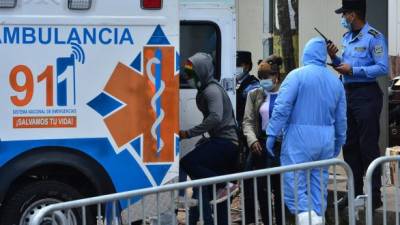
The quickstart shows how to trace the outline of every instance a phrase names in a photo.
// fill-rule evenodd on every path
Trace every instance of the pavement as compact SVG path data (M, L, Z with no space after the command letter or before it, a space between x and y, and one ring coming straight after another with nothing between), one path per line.
M395 225L400 224L400 220L397 224L396 221L396 210L398 213L398 218L400 218L400 190L399 185L396 189L395 185L391 184L384 179L384 183L381 190L382 194L382 201L384 205L374 211L373 220L373 225L382 225L380 224ZM347 178L346 174L343 169L338 167L337 170L337 178L336 176L338 194L339 198L342 196L347 194ZM334 221L335 216L334 211L334 205L333 192L334 188L333 177L333 172L334 171L330 170L331 173L330 178L330 182L328 188L331 192L328 198L328 215ZM356 223L358 225L362 225L366 224L365 217L366 219L366 214L362 206L356 215L357 220ZM339 209L338 215L340 222L339 224L348 224L348 208L341 211ZM384 223L385 211L386 213L386 223Z
M375 210L373 216L373 225L400 225L400 186L398 183L396 188L388 179L384 177L382 191L382 200L385 205ZM333 192L334 188L334 175L332 167L330 169L330 181L328 187L329 192L328 197L328 201L326 215L326 225L345 225L349 224L348 218L348 208L342 209L335 212ZM336 180L338 199L347 194L347 177L345 171L337 165L336 170ZM241 217L240 198L239 196L232 200L232 208L231 213L233 225L241 225ZM356 212L356 225L366 225L366 214L363 207L361 207ZM181 210L178 214L178 224L185 224L185 212ZM287 214L286 224L295 225L294 217ZM396 210L398 215L396 216Z
M400 188L397 188L397 194L396 189L393 185L385 185L382 189L382 195L386 196L386 200L382 196L382 201L386 201L386 208L385 212L383 207L376 209L373 216L373 225L396 225L400 223L396 223L396 198L397 200L397 209L400 210ZM328 205L326 215L326 225L345 225L349 224L348 219L348 207L342 210L338 210L336 217L335 212L333 193L334 188L333 181L333 176L331 173L330 179L328 199ZM344 171L337 166L337 178L336 176L338 195L338 199L347 194L347 178ZM240 196L239 196L232 200L231 210L232 224L235 225L241 225L241 219ZM366 225L365 219L366 215L364 209L362 208L356 213L356 225ZM178 224L185 224L185 211L178 211ZM293 216L286 214L286 224L290 225L295 224ZM385 213L386 211L386 223L383 222ZM400 218L400 214L399 212L398 218Z

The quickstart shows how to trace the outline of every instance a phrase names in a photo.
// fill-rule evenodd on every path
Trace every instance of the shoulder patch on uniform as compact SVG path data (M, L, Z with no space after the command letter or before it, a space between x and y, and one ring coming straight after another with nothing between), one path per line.
M376 45L374 48L374 55L379 57L383 55L384 51L383 53L383 46L381 45Z
M375 37L379 36L381 34L379 32L374 29L371 29L367 32L370 34L374 36Z

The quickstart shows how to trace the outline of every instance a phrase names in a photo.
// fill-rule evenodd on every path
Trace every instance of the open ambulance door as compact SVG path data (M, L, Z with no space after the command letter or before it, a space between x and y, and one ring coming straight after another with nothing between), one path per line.
M213 56L215 64L215 77L224 87L227 90L234 108L236 104L234 71L236 66L236 21L234 1L214 1L211 3L197 3L194 1L183 0L180 5L180 63L181 69L188 58L198 52L205 52ZM190 87L184 79L180 79L180 128L184 130L188 129L200 123L203 117L197 108L196 103L196 96L197 90ZM181 156L184 156L187 151L191 149L199 138L199 137L181 142Z

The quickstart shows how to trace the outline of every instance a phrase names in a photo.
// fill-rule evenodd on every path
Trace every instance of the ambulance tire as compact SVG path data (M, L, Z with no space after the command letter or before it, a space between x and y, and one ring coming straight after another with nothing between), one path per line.
M75 188L67 184L57 181L37 181L18 189L7 198L1 210L0 217L0 225L22 225L29 224L29 221L36 212L45 205L77 199L84 198L84 196L78 192ZM81 210L73 210L70 213L72 220L77 221L73 224L79 225L82 224L82 217ZM86 209L86 224L95 224L95 220L90 210ZM51 216L45 219L50 220ZM50 222L43 224L52 224ZM26 219L22 219L23 216Z

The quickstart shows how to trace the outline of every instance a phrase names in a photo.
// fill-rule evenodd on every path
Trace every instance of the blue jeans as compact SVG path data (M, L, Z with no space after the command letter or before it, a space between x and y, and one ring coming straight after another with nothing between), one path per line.
M206 178L233 173L235 170L238 153L238 148L230 140L219 138L210 138L210 139L196 147L193 151L189 153L181 159L180 164L181 167L193 180L198 179ZM212 196L212 187L204 186L202 191L203 213L204 225L213 225L212 209L209 203ZM227 203L224 202L217 205L217 210L218 224L221 225L227 224ZM199 218L199 207L194 207L190 209L189 224L192 225L196 224ZM199 198L199 191L196 187L194 190L194 198ZM222 186L226 186L222 184L216 187Z

